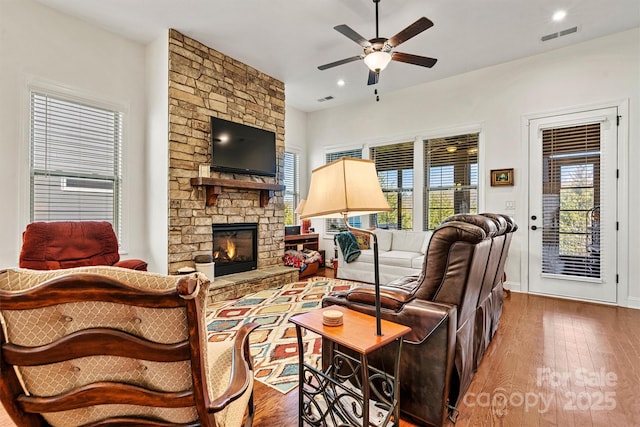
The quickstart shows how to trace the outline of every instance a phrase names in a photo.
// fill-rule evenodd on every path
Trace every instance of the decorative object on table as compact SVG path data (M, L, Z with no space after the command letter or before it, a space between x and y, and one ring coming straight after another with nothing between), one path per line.
M509 169L501 169L491 170L491 186L514 186L514 168Z
M180 275L185 275L195 273L197 270L195 268L187 266L179 268L178 267L177 274Z
M199 165L199 172L198 176L201 177L210 177L210 165L208 164L203 164Z
M301 218L317 217L322 218L343 218L347 229L355 234L367 234L373 242L376 312L376 335L382 335L380 319L380 294L378 248L377 236L372 231L355 228L349 225L347 217L366 215L391 210L380 186L374 162L369 160L350 158L342 158L333 162L312 170L310 187Z
M213 255L209 254L203 255L196 255L194 258L195 266L196 270L202 273L212 282L214 282L215 276L215 263L213 260Z
M300 226L285 226L285 236L298 235L300 234L301 228Z
M320 277L314 277L304 281L291 283L278 288L259 291L236 300L222 301L207 306L207 319L209 342L218 341L231 341L245 322L256 322L260 324L260 328L253 332L250 339L250 350L254 359L255 379L283 393L287 393L298 386L298 351L295 328L288 320L292 316L320 308L323 297L330 294L347 291L359 283ZM321 337L310 331L303 339L305 344L305 359L321 368Z
M306 234L310 232L311 222L309 219L301 219L301 233ZM306 199L301 199L301 200L297 207L295 211L296 214L300 215L302 212L306 203Z
M323 312L323 324L326 326L339 326L343 325L343 312L336 310L327 310Z

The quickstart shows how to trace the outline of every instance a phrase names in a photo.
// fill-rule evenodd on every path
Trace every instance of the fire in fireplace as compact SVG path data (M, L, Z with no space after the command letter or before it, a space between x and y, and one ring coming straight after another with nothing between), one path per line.
M220 276L228 274L252 270L257 268L257 224L253 223L242 223L238 224L215 224L212 226L213 240L213 247L212 252L215 264L216 276Z

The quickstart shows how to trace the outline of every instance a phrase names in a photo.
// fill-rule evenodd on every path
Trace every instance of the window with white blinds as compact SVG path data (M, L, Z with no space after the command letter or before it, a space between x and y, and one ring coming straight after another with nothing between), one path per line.
M478 199L478 133L449 137L429 139L424 142L425 185L424 210L423 226L425 230L433 230L447 217L456 213L477 213Z
M601 148L600 123L559 128L547 129L542 130L543 154L543 244L542 273L557 273L594 278L600 278L600 209L601 201L600 186Z
M122 162L123 113L102 108L38 92L31 92L30 139L31 157L30 162L31 196L30 211L31 221L94 220L109 221L120 237Z
M362 157L362 149L354 149L350 150L326 153L325 162L327 164L344 157L356 158L361 159ZM325 231L328 233L336 233L345 230L344 220L340 219L325 219ZM361 216L348 218L349 224L353 227L361 228Z
M285 187L284 198L285 220L285 225L296 225L295 211L299 202L299 158L298 154L290 152L284 152L284 183Z
M391 208L391 212L382 212L371 216L371 223L379 228L396 229L413 229L413 191L414 187L413 176L413 160L414 146L413 142L402 143L375 147L370 148L370 157L374 162L382 190Z

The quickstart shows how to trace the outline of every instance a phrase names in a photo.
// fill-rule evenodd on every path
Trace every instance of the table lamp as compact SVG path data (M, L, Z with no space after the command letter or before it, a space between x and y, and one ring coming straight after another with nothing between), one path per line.
M302 219L311 218L343 218L348 230L357 233L369 235L373 242L374 265L375 307L376 313L376 334L382 337L380 311L380 294L378 248L377 236L372 231L351 227L348 222L348 217L366 215L391 210L380 186L374 162L369 160L350 158L342 158L333 162L317 168L312 171L310 186L307 198L300 215Z

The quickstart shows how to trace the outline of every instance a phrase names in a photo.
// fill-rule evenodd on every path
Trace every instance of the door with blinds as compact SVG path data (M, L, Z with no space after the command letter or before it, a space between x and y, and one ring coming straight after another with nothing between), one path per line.
M617 160L617 109L609 108L580 113L535 119L529 122L530 177L529 182L529 290L534 293L604 302L616 302L616 280Z

